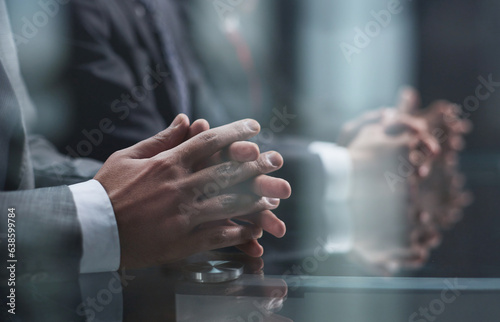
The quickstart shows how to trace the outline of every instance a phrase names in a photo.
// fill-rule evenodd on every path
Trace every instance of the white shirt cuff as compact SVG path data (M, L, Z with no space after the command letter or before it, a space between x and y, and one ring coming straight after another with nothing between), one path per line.
M73 196L77 212L77 216L82 227L83 253L80 264L80 273L94 273L99 272L114 271L119 268L120 258L120 249L118 229L115 216L112 205L106 192L100 183L94 179L86 182L69 186Z
M350 210L347 201L350 195L351 183L352 161L350 155L347 149L328 142L314 142L309 145L309 152L319 155L327 176L323 206L325 217L325 224L327 231L327 240L324 246L325 250L329 253L348 253L352 248L352 224L350 216Z
M350 154L346 148L338 146L332 143L324 142L312 142L308 148L311 153L318 154L321 159L327 175L327 183L325 189L325 200L330 201L340 201L347 200L350 195L351 176L352 168L352 162Z

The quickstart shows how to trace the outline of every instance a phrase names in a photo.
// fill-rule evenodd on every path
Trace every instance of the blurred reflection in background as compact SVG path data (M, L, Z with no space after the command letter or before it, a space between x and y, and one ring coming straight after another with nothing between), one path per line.
M499 147L490 138L497 133L498 101L497 84L486 89L487 99L477 102L468 96L475 96L476 88L491 76L493 80L500 79L500 68L497 58L500 47L494 36L499 29L496 13L497 2L460 0L452 4L446 1L421 2L397 1L355 1L317 0L310 1L288 0L259 1L255 0L243 0L216 7L225 1L189 0L184 2L190 7L193 39L205 68L221 99L229 106L234 106L235 117L250 115L260 103L264 113L270 113L271 107L286 105L301 116L300 121L286 130L330 140L336 136L343 123L366 110L393 105L398 89L405 84L413 85L422 91L424 106L434 100L444 98L465 106L463 116L480 124L469 138L469 147L476 150L482 148L496 152ZM20 2L9 1L14 30L27 82L38 108L46 112L40 114L37 127L51 138L60 141L71 115L71 109L63 108L64 92L57 82L65 60L66 45L60 36L67 32L64 4L55 9L46 8L34 0ZM227 35L237 28L240 39ZM397 14L384 15L391 10Z
M235 14L243 37L251 49L258 75L267 86L262 86L263 92L270 91L271 102L288 106L300 114L300 128L294 131L330 140L338 133L342 124L366 110L394 105L398 89L405 84L414 86L422 92L424 106L437 99L447 99L465 107L462 116L480 125L468 139L468 148L476 150L481 148L498 152L499 146L490 139L499 132L496 125L498 118L498 85L486 88L487 99L477 103L468 96L474 96L478 86L491 75L494 81L500 80L500 65L497 58L500 45L495 36L500 28L497 15L499 3L486 0L476 1L466 0L421 2L381 0L373 1L301 0L241 1L239 5L217 11L212 1L196 0L186 2L193 6L192 28L196 45L212 80L220 88L231 85L237 98L248 92L248 80L235 54L236 50L223 32L220 14ZM219 94L230 103L238 106L242 103L226 92ZM248 3L252 3L253 11L246 10ZM392 10L395 14L385 15Z
M385 17L390 1L349 1L315 0L311 1L240 1L244 3L231 12L238 16L237 20L243 36L251 47L260 77L265 84L262 88L274 91L274 104L286 104L295 107L300 116L300 132L318 138L333 140L343 123L364 111L393 104L399 88L404 84L414 84L416 61L415 20L411 3L400 4L395 15L390 13ZM208 69L216 84L226 83L240 89L231 99L230 93L221 93L228 103L234 103L247 86L238 63L232 50L221 31L221 20L211 1L190 1L196 9L192 20L196 42ZM246 2L258 2L253 11L244 10ZM387 20L382 27L375 17ZM221 48L226 48L227 54L221 54ZM235 85L235 78L244 83ZM366 35L366 29L372 36Z
M27 1L6 1L10 14L12 27L24 78L31 96L38 111L36 118L28 121L34 132L46 135L49 140L56 143L61 142L70 131L71 123L72 109L67 107L71 105L71 101L67 95L67 89L61 81L61 74L64 68L67 57L67 47L64 41L67 30L66 12L64 8L65 4L53 6L51 2L29 0Z
M239 47L227 39L227 28L237 27L251 52L256 74L260 79L264 106L286 106L299 116L285 131L317 139L332 140L338 136L344 123L365 111L396 104L397 94L402 85L410 84L421 90L423 108L438 99L448 99L462 107L458 114L474 124L474 131L466 137L466 142L448 142L455 147L466 143L465 153L453 163L438 163L432 170L429 179L393 193L381 193L389 187L385 179L358 179L350 214L357 223L353 257L382 268L376 275L413 267L413 274L427 276L480 275L487 271L490 277L498 273L499 259L480 245L498 245L498 203L494 200L500 183L498 154L500 146L494 138L499 136L500 63L497 58L500 44L496 36L500 30L497 2L464 0L454 1L337 1L333 0L291 1L245 1L230 11L232 19L222 20L212 1L187 1L192 7L192 30L199 54L209 76L227 105L238 106L246 117L252 105L243 106L239 97L249 97L249 75L236 55ZM313 240L319 235L319 227L308 230ZM470 190L477 195L473 208L466 208L472 201ZM423 267L429 259L431 263L417 274L414 269ZM314 212L304 206L304 217ZM252 2L252 12L244 5ZM465 209L468 215L460 222ZM485 270L482 263L490 268Z
M446 137L445 141L457 149L466 143L467 148L460 158L435 160L425 180L415 180L411 167L396 154L386 154L385 160L365 165L367 170L356 173L351 180L351 199L325 208L309 204L291 205L302 213L302 218L282 241L271 241L269 261L270 271L277 275L320 275L462 277L500 277L500 220L499 213L500 175L500 125L500 37L500 2L485 0L426 1L364 0L239 0L183 0L188 9L191 35L206 74L222 103L230 108L231 118L256 117L266 126L274 108L286 107L298 117L284 129L286 133L318 140L336 141L345 146L348 140L356 148L363 148L362 137L384 137L392 135L381 129L381 123L374 123L364 128L357 140L343 136L342 129L348 121L367 111L394 106L402 86L411 85L421 91L423 108L439 99L446 99L459 104L458 116L474 123L474 130L464 142ZM77 123L61 75L67 60L68 45L65 41L68 23L63 4L57 9L42 6L38 0L9 1L14 30L28 87L39 111L38 118L30 121L35 130L57 143L67 142L66 136ZM240 299L237 292L224 297L203 297L184 290L177 294L178 321L200 321L202 317L220 318L221 311L232 318L254 312L253 297ZM303 265L312 253L294 252L300 243L324 247L331 252L307 271ZM362 297L353 296L345 309L363 321L370 320L368 308L379 309L375 302L364 302ZM283 294L264 294L269 315L274 316L284 303L287 286L277 279ZM342 225L309 221L316 211L343 215ZM307 317L329 305L319 299L308 306L294 308L288 300L289 309ZM414 310L401 300L393 309L393 315L400 317ZM145 309L152 297L159 302L161 298L154 294L139 298ZM439 119L445 123L431 124L435 129L454 121ZM77 293L68 306L74 307L80 302ZM135 317L133 307L125 304L125 312ZM286 264L273 268L278 260ZM133 295L128 301L138 301ZM193 313L193 305L200 309Z
M461 219L463 215L463 209L470 204L471 198L470 194L464 191L464 180L455 165L437 165L432 171L429 178L415 184L411 184L405 189L400 189L394 193L388 193L383 188L366 181L360 182L352 197L352 214L354 230L353 237L353 259L366 266L372 274L385 276L398 275L403 271L416 270L426 265L432 250L441 244L444 232L452 229Z
M268 120L273 108L287 106L290 112L300 116L284 130L292 134L331 141L337 137L346 122L366 111L395 105L398 92L403 85L412 85L421 90L423 107L438 99L448 99L461 105L460 117L473 121L476 129L467 139L467 150L460 162L438 161L425 181L402 180L394 190L384 174L386 169L380 168L376 177L354 176L349 213L351 220L351 245L336 249L366 267L373 275L391 275L407 269L421 269L429 259L433 270L422 270L419 274L432 276L442 274L444 269L435 268L453 266L449 274L481 274L473 267L485 262L492 268L487 274L498 275L498 259L486 250L475 252L479 245L497 245L499 219L492 215L499 211L495 196L500 182L497 138L500 133L498 109L500 81L498 3L484 0L430 1L357 0L351 1L329 0L243 0L239 1L185 0L184 4L189 8L191 35L204 68L220 99L230 110L232 118L255 117L262 121ZM56 142L66 142L65 136L75 123L63 85L59 81L65 63L67 47L64 40L66 21L63 5L51 11L34 0L11 2L12 21L28 86L40 113L34 125L36 130ZM485 183L493 190L476 197L472 215L463 217L463 210L472 200L467 190L484 192ZM388 155L382 165L404 166L396 155ZM363 135L380 135L375 124L364 129ZM307 230L301 235L309 235L313 241L320 231ZM470 186L466 189L462 171L466 172ZM459 266L466 261L470 266ZM463 142L450 142L457 146Z

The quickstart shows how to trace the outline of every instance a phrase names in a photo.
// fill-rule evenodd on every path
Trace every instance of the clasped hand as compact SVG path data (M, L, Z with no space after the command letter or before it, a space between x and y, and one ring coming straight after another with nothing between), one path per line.
M261 153L255 144L244 141L258 134L261 128L255 120L244 120L210 130L207 121L197 121L190 125L186 115L179 115L169 128L153 137L112 155L95 177L103 186L108 194L114 209L119 232L121 252L121 266L138 267L162 264L184 258L198 252L232 246L237 246L248 255L261 257L263 250L256 240L262 236L264 230L281 238L286 232L285 224L270 211L277 208L281 199L288 198L291 193L290 185L285 180L265 175L282 168L283 158L276 152Z

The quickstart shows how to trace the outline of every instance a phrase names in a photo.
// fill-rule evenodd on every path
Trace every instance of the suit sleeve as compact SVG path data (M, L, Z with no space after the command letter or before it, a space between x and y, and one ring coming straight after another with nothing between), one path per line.
M154 77L159 78L156 65L151 61L148 54L137 44L133 46L127 42L127 36L133 35L123 9L113 1L81 0L70 1L68 8L71 19L70 53L71 57L67 71L68 82L72 89L76 113L74 130L67 146L60 146L59 148L75 157L89 157L103 161L116 151L131 146L139 141L154 135L165 128L165 121L156 108L157 104L154 93L160 86L149 83L154 80L147 72L155 73ZM101 122L105 122L107 130L101 130ZM148 91L150 85L156 88ZM124 20L122 26L117 22Z
M49 142L45 139L39 136L31 136L28 140L31 155L31 159L35 177L35 184L37 188L74 184L86 181L92 179L101 167L102 163L93 159L81 158L71 158L58 153L57 149Z
M76 275L79 271L80 259L82 255L82 240L81 231L71 191L67 186L22 191L6 192L0 192L0 232L3 236L12 237L13 230L9 232L8 228L15 229L15 253L13 258L17 260L16 267L19 278L22 274L40 272L56 272L60 274ZM1 252L3 259L12 258L7 251L6 238L2 242ZM9 213L15 213L15 218L9 218ZM10 219L11 227L8 227L8 219ZM6 270L2 270L3 275Z

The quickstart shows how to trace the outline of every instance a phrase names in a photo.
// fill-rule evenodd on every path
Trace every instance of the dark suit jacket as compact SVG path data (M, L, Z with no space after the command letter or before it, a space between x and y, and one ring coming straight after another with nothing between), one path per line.
M71 191L64 184L79 182L92 178L101 164L95 161L83 160L72 160L59 154L53 146L42 138L28 136L24 123L25 115L30 108L29 102L18 67L17 55L12 37L4 0L0 0L0 29L2 33L0 48L0 204L0 257L3 261L8 258L7 247L8 239L15 235L16 241L17 277L21 278L22 272L49 271L63 271L73 274L78 274L82 248L81 231ZM15 217L8 227L8 208L14 208ZM45 187L59 185L58 187L34 189L38 187ZM1 275L7 272L4 268Z
M138 0L72 0L69 6L72 29L69 41L72 53L68 70L69 83L74 94L77 113L75 128L70 144L61 147L62 151L104 160L115 151L129 146L151 136L164 129L179 112L176 103L176 88L170 75L169 67L164 59L157 34L150 18ZM308 142L290 138L274 140L260 150L274 149L284 154L285 166L278 175L288 180L292 185L294 192L292 199L281 204L280 213L297 212L297 205L307 205L308 212L285 218L290 230L312 220L310 215L320 211L310 206L320 205L323 200L325 181L325 171L318 156L307 152ZM168 23L180 52L191 95L191 119L205 117L213 127L230 122L229 114L216 99L204 78L184 27L184 12L182 6L177 6L175 14L168 14ZM100 122L106 119L112 122L112 131L97 131ZM317 219L316 224L321 226L322 216L311 216ZM92 144L92 149L83 149L91 143L92 137L97 144ZM174 1L177 5L183 1L165 0Z
M30 151L26 138L21 108L7 77L4 68L4 61L0 58L0 123L0 143L2 154L2 159L0 165L0 206L2 213L0 225L0 231L6 238L2 239L1 258L7 260L7 239L15 237L16 245L15 259L19 260L17 267L17 273L23 272L42 271L58 269L65 267L69 272L78 273L79 269L79 261L82 253L81 232L72 195L68 187L64 186L53 188L35 189L35 178ZM8 216L10 207L15 215L9 223ZM7 271L3 270L2 275Z
M114 151L125 148L157 133L165 128L180 111L175 104L176 88L169 69L164 60L157 35L153 30L150 19L138 1L128 0L108 0L87 1L73 0L69 5L72 27L70 43L72 50L72 57L68 72L68 81L72 88L77 113L72 137L68 145L61 146L62 152L92 157L103 161ZM205 116L217 125L228 121L224 114L214 110L217 104L205 93L196 72L196 61L192 58L187 45L182 42L182 34L176 33L176 39L182 53L184 69L188 79L192 101L203 100L204 110L200 112L194 103L192 116ZM87 133L94 133L96 139L101 139L93 130L98 128L102 119L112 120L112 133L103 133L103 141L93 145L91 151L82 148L82 141L89 141Z

